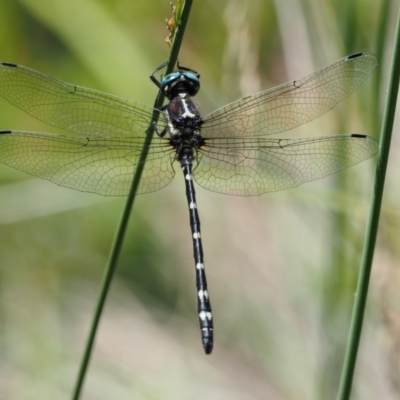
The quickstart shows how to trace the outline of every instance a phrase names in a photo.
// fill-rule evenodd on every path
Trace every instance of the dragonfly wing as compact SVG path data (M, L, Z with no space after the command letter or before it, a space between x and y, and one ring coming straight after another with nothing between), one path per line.
M328 176L371 157L377 152L378 146L375 140L363 135L345 135L340 136L294 139L264 139L250 138L244 139L236 138L206 139L205 143L198 151L197 163L193 173L196 182L203 188L223 194L247 196L273 192L295 187L307 182Z
M342 59L299 80L290 82L242 99L227 105L203 117L202 134L205 138L228 137L236 137L269 135L290 130L315 119L331 109L358 88L372 72L378 63L374 54L360 53Z
M69 84L22 66L8 63L0 63L0 95L11 103L32 116L51 125L65 129L75 133L92 136L122 136L126 135L139 137L143 137L151 119L153 108L122 98L98 91ZM160 114L160 124L165 126L166 122L163 114Z
M0 162L17 169L40 178L46 179L62 186L85 192L89 192L109 196L122 196L127 195L134 173L138 165L139 158L145 139L125 138L112 139L93 137L76 137L21 131L2 131L0 135ZM142 175L138 193L146 193L160 189L170 183L175 173L172 164L175 154L167 140L155 138L152 142Z

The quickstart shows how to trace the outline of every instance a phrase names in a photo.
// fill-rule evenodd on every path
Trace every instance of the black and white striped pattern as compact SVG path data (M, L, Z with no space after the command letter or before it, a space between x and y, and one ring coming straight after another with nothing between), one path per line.
M190 217L190 223L193 245L193 252L195 264L197 293L198 313L202 337L203 346L206 354L211 354L213 347L213 323L211 307L207 286L204 264L199 215L198 214L193 181L192 166L196 156L197 149L203 145L204 141L200 134L201 119L198 110L190 98L190 95L184 91L179 91L166 108L165 113L168 121L167 128L170 138L170 142L176 151L176 158L180 163L183 171Z
M202 337L203 346L206 354L210 354L213 347L213 328L212 311L207 287L207 283L204 266L204 261L199 218L196 201L192 175L192 166L190 161L182 160L182 167L185 179L186 193L189 207L190 219L190 225L192 234L193 246L193 252L196 270L196 283L198 299L197 298L198 308L198 313Z

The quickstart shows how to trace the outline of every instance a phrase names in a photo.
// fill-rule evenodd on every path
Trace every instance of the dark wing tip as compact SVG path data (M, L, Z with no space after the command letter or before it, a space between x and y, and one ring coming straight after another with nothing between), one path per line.
M362 56L366 54L367 53L358 52L360 53L356 53L348 56L347 59L354 59Z
M351 134L351 137L360 138L367 138L367 135L361 134Z
M8 67L17 68L17 65L13 63L4 62L0 63L4 66Z
M0 134L10 134L13 132L11 131L7 130L9 131L0 131Z
M357 53L350 55L345 58L347 60L353 60L355 59L364 57L375 61L375 64L377 64L377 59L375 55L371 53L365 52L360 52L358 53Z

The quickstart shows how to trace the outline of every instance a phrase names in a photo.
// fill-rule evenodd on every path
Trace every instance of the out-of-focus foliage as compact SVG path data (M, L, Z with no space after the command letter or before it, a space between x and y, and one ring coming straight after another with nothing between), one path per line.
M169 188L137 198L120 264L104 314L83 398L154 399L335 399L344 352L371 191L374 163L373 159L331 178L286 191L255 198L234 198L197 189L209 284L215 319L216 348L211 356L204 356L198 330L192 252L182 178L179 173ZM0 398L18 400L68 398L72 390L102 274L124 202L66 190L0 165ZM195 1L180 55L181 64L200 71L202 88L197 101L204 113L243 96L307 74L350 53L365 51L381 55L379 70L356 93L327 115L282 137L364 132L377 138L387 80L395 19L400 2L393 1L387 15L382 14L385 1L327 0L323 2L283 0ZM171 17L168 0L1 0L0 5L0 59L21 64L63 80L152 104L157 90L148 78L150 72L167 58L165 18ZM354 399L400 398L399 309L399 240L400 224L398 164L400 143L395 131L370 295L353 394ZM62 132L33 119L0 99L0 129L22 129L52 132Z

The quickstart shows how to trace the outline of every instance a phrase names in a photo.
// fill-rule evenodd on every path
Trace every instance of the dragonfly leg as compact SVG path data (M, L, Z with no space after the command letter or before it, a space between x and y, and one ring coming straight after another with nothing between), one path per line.
M161 89L161 84L159 80L154 76L156 72L166 67L165 66L168 64L168 60L160 65L155 69L154 69L150 75L150 78L155 85L160 89Z

